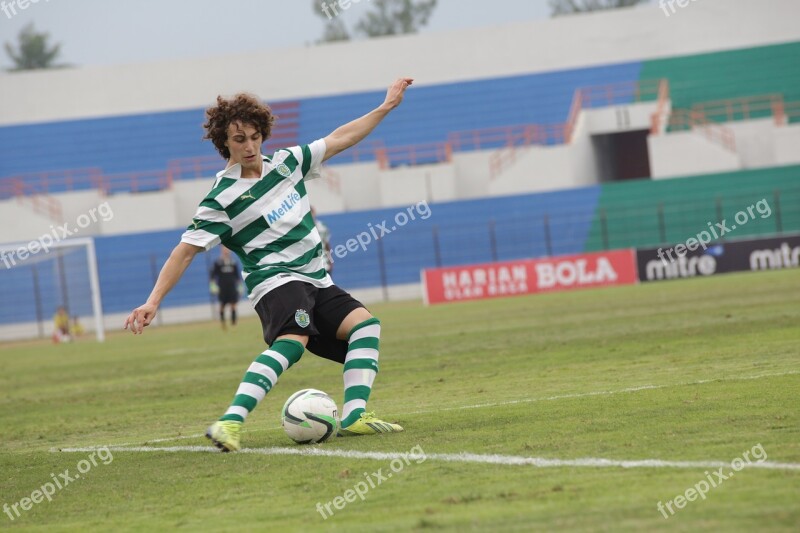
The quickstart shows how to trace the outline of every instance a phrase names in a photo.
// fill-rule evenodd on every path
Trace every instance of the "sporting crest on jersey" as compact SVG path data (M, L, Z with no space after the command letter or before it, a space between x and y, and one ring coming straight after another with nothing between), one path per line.
M303 309L297 309L295 316L295 321L300 327L305 328L310 324L310 318L308 313Z
M278 173L282 176L287 178L291 176L291 171L288 166L284 163L281 163L277 165L276 169Z

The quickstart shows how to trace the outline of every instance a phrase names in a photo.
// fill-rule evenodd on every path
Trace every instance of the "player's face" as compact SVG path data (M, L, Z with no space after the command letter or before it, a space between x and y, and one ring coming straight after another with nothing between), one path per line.
M231 155L229 163L234 164L238 163L242 165L242 177L260 177L262 168L262 162L260 150L263 140L260 131L252 125L239 122L233 122L228 127L228 137L226 143Z

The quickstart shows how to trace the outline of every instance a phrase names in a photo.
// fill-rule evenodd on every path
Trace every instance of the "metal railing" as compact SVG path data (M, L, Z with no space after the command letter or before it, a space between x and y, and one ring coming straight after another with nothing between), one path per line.
M736 153L736 141L734 132L729 128L708 119L706 115L698 111L678 109L680 110L674 110L670 116L668 123L669 128L673 130L689 130L699 132L712 142L718 144L732 153Z
M424 164L447 163L452 161L452 147L449 142L436 142L424 144L401 146L386 147L376 150L376 158L378 162L379 168L384 170L400 166L412 166Z
M54 197L36 190L30 185L19 179L11 178L0 183L0 198L16 198L18 204L23 205L27 205L36 213L45 216L51 220L59 223L63 221L63 211L61 202Z

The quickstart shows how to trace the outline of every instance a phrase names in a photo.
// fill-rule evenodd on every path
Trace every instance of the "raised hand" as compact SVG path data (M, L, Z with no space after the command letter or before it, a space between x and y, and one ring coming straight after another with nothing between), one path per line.
M389 88L384 102L384 106L390 109L393 109L400 105L403 99L406 90L411 84L412 86L414 80L411 78L398 78Z

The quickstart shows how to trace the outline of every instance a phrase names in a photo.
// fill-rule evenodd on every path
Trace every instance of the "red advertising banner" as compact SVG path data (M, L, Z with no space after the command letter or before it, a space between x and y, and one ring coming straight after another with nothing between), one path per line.
M583 288L633 284L637 282L636 254L633 249L537 259L532 259L422 270L422 279L425 303L430 304L559 291Z

